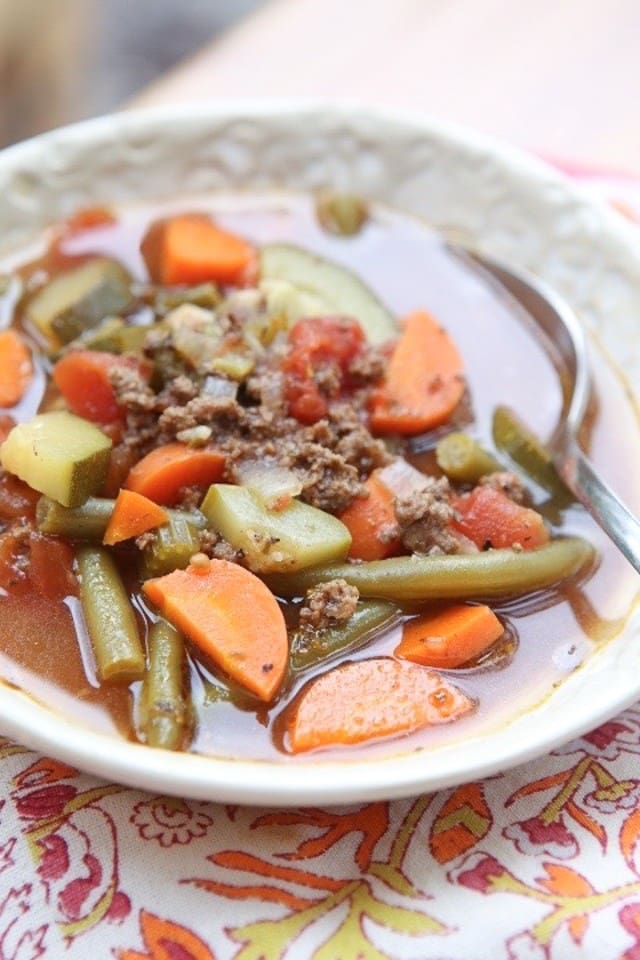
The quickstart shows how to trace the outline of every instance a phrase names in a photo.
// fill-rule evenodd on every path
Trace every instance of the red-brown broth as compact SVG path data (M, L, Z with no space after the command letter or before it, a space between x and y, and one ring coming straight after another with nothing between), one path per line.
M355 269L398 316L422 306L435 314L456 340L464 357L474 417L472 432L484 445L491 447L491 414L496 405L507 402L540 436L550 435L562 406L562 392L556 368L535 334L517 319L507 298L451 254L427 227L413 218L379 208L359 235L348 239L329 236L316 223L311 199L269 195L264 197L221 197L208 201L172 203L171 210L210 209L220 224L260 244L279 240L299 243ZM506 644L513 656L497 655L478 665L447 673L478 704L473 714L451 725L425 730L400 740L356 748L369 756L458 740L498 725L543 699L596 645L619 632L636 596L637 579L630 567L582 508L570 507L556 532L582 534L599 550L599 565L587 582L493 606L518 643ZM0 597L0 672L4 680L90 728L133 737L129 717L140 684L127 688L98 686L93 670L90 646L74 599L58 604L19 590ZM192 662L192 690L199 720L191 750L214 755L297 760L283 753L278 718L308 678L326 668L322 665L291 679L275 704L257 708L247 700L206 703L206 683L212 679L206 666ZM595 402L589 424L589 451L612 486L636 509L640 508L640 437L636 415L620 378L597 352L594 358ZM148 224L168 211L168 205L120 210L118 223L66 239L61 250L70 257L99 253L117 257L141 280L147 278L138 246ZM399 639L398 625L347 658L391 655ZM42 400L45 379L41 363L37 378L16 412L24 418L33 414ZM12 269L33 259L33 250L0 262L0 270ZM151 614L138 595L134 597L143 627Z

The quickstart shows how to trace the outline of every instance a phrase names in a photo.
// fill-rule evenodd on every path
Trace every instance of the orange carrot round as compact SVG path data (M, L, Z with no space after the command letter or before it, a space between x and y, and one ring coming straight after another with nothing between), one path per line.
M345 664L322 675L306 687L294 705L288 724L290 747L294 753L325 747L362 742L374 739L408 733L429 725L450 722L472 710L473 702L456 687L435 672L416 665L387 658L375 658Z
M225 460L223 453L211 448L194 448L182 443L175 442L158 447L140 460L130 471L123 486L161 504L170 505L176 502L182 488L189 486L208 486L222 478Z
M416 434L436 427L447 421L463 395L465 387L463 363L456 345L443 328L426 311L416 311L406 318L401 335L390 359L384 383L373 395L369 424L375 432L384 433L394 432L406 435Z
M543 518L537 511L517 504L501 491L487 486L478 486L468 494L455 498L453 505L456 512L455 529L474 542L481 549L492 548L508 548L518 543L522 549L534 549L547 543L551 536Z
M118 493L112 513L103 538L104 545L112 545L140 535L167 522L169 518L167 512L158 504L136 492L123 489Z
M346 525L353 537L348 557L353 559L372 560L384 559L399 553L400 542L397 536L393 536L393 530L397 527L394 506L394 495L382 481L379 476L379 471L374 471L364 484L369 496L355 498L347 508L339 515L339 519Z
M177 570L165 576L147 581L143 584L143 591L167 619L185 634L196 647L235 681L267 703L274 698L283 680L288 664L288 640L285 620L276 599L263 582L245 568L224 560L212 560L207 563L191 565L185 570Z
M395 655L422 665L440 668L455 668L477 657L491 646L504 633L504 627L498 618L487 605L457 604L436 613L422 615L405 623L401 642L394 651Z
M12 329L0 332L0 407L13 407L18 403L24 394L33 376L33 368L31 354L19 333Z

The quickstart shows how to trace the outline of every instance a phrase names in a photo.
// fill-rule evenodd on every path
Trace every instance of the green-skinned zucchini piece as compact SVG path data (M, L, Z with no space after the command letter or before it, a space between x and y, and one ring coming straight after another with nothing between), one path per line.
M77 507L103 487L109 465L112 441L93 424L66 411L53 411L35 416L31 420L14 427L0 448L0 462L7 471L16 475L34 489L67 507Z
M286 244L269 244L262 248L260 254L260 273L262 280L272 280L285 281L312 298L317 305L315 313L336 314L354 317L359 321L370 343L379 344L397 336L398 330L393 315L370 289L351 271L339 264L316 255L300 247Z
M335 517L316 508L295 500L282 510L271 510L266 507L258 494L250 488L225 484L212 484L200 509L212 525L235 550L242 550L249 569L259 573L291 572L319 564L345 558L351 544L351 536L345 525Z
M25 320L37 330L52 346L57 347L71 342L87 329L95 326L107 317L119 313L128 307L132 300L130 275L117 261L102 257L90 260L78 266L59 274L34 293L27 301L24 308Z

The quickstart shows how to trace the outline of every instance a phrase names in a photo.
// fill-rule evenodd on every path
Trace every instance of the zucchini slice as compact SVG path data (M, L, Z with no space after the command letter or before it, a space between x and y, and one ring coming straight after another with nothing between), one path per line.
M37 415L27 422L15 425L0 448L0 462L7 471L16 475L30 486L66 507L77 507L103 487L109 465L112 441L93 424L66 411L52 411Z
M131 303L132 297L130 289L131 277L121 264L108 258L99 257L59 274L34 293L26 302L24 315L27 322L33 327L54 347L59 347L74 340L87 329L95 326L107 317L121 312Z
M260 270L262 280L275 280L286 281L312 299L317 306L316 313L336 314L352 316L359 321L370 343L380 344L396 336L398 331L394 317L372 291L351 271L339 264L316 255L300 247L286 244L269 244L262 247L260 254Z
M234 549L243 551L249 568L257 573L289 572L346 557L351 544L351 536L346 526L337 518L314 507L295 500L282 510L271 510L266 507L258 494L250 488L225 484L212 484L200 509L213 528L221 534Z

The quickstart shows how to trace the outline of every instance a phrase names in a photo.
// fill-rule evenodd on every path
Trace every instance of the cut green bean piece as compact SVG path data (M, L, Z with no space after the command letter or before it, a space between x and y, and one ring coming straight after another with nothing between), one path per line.
M119 681L128 682L142 677L145 666L145 655L139 635L134 611L114 562L108 551L98 547L83 547L77 554L77 563L80 576L80 598L96 662L98 676L101 681Z
M553 585L586 569L594 561L594 548L586 541L577 537L555 539L546 546L533 550L519 552L511 549L497 549L471 554L402 557L368 562L331 564L268 579L269 586L278 596L300 596L317 584L340 577L357 587L361 596L379 598L399 602L414 602L441 599L466 599L516 596Z
M389 602L378 600L359 601L355 611L346 622L315 631L298 628L292 633L290 649L290 666L295 670L303 669L324 661L339 653L360 647L376 633L387 627L398 617L400 612L397 606Z
M200 546L196 528L183 516L170 516L170 522L156 529L153 540L142 552L142 575L144 579L162 576L177 569L185 569L189 564L191 557L200 550Z
M191 738L193 725L193 711L188 688L188 671L183 637L174 627L164 621L158 621L151 627L148 640L149 654L149 664L144 677L139 705L139 727L145 742L151 746L171 750L187 749Z
M91 497L80 506L75 508L67 508L48 497L42 496L38 502L36 510L37 527L42 533L101 543L114 508L115 500L106 498ZM169 516L175 520L181 520L198 529L204 528L207 522L203 515L196 511L186 511L168 510Z
M484 476L503 469L501 464L489 453L482 448L471 436L463 432L453 432L439 440L436 447L436 458L438 465L450 480L455 482L475 484Z
M563 498L567 504L572 501L573 497L562 480L553 464L549 453L533 432L508 407L498 406L493 414L493 436L496 447L504 453L540 486L555 496Z

